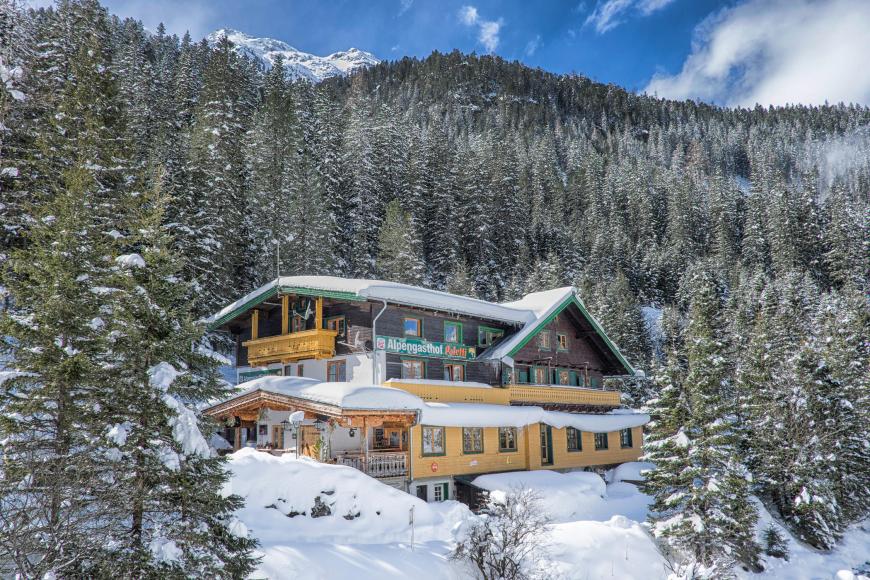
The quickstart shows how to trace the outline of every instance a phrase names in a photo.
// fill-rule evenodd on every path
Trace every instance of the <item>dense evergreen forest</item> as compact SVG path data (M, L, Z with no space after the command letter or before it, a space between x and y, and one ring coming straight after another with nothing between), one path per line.
M144 30L140 22L113 17L93 1L60 2L54 9L28 10L6 0L0 2L0 185L3 227L0 248L9 308L27 303L12 291L26 273L27 250L46 246L53 219L77 203L89 205L95 221L80 234L112 238L130 226L116 223L142 191L166 199L160 215L193 315L204 315L280 274L323 274L390 279L500 301L554 286L574 285L631 361L654 379L628 385L628 403L647 406L654 416L647 453L660 467L646 487L657 499L653 529L675 553L689 554L699 570L717 574L737 562L754 569L761 548L752 533L756 511L747 496L758 495L807 542L822 549L832 549L846 527L870 514L870 307L870 108L848 105L739 109L657 99L577 76L558 76L493 56L435 53L423 60L407 58L315 84L287 81L280 61L268 71L238 55L226 39L210 47L205 41Z

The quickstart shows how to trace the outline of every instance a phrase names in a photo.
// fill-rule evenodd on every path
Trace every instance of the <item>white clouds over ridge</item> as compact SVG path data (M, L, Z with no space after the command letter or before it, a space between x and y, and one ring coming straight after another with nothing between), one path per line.
M623 23L630 9L635 9L643 16L647 16L670 5L675 0L604 0L603 2L599 2L584 22L585 25L592 25L599 34L603 34Z
M752 106L757 103L779 105L792 103L821 104L825 101L870 104L870 2L863 0L750 0L735 7L723 10L704 21L696 30L692 50L679 73L674 75L656 75L645 89L648 93L675 99L691 98L735 106Z
M481 18L476 7L470 5L466 5L460 8L458 15L460 21L467 26L476 26L478 30L478 40L490 54L494 52L498 46L500 41L499 33L504 21L500 18L494 21Z

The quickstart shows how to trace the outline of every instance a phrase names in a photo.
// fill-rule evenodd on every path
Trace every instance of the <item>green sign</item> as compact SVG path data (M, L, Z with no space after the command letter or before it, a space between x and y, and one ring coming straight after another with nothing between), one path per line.
M436 342L432 342L422 339L400 337L376 336L375 349L387 352L424 357L445 358L471 360L476 359L476 348L464 345Z

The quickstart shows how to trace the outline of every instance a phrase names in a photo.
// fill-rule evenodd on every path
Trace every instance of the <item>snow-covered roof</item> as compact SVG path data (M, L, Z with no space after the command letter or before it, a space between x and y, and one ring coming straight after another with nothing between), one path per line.
M264 376L238 385L237 392L232 398L236 398L259 390L286 396L339 407L344 410L400 410L417 411L422 407L423 400L412 394L396 388L343 382L321 382L316 379L301 377L277 376Z
M521 427L537 423L542 423L558 428L571 427L588 432L610 432L643 425L650 421L649 415L628 410L623 410L602 414L586 414L549 411L537 406L516 406L476 403L456 403L426 402L421 410L421 424L451 427Z
M550 411L537 406L516 406L476 403L457 403L427 402L417 396L397 388L342 382L321 382L313 378L281 376L264 376L238 385L233 399L258 391L263 391L318 403L331 405L346 410L366 410L415 411L420 412L420 422L429 425L452 427L520 427L537 423L544 423L557 428L570 427L589 432L610 432L643 425L650 420L649 415L626 409L619 409L603 414L586 414Z
M522 329L488 350L479 357L482 360L494 360L501 359L507 356L540 326L538 322L547 319L555 310L561 306L568 297L574 294L573 288L568 287L528 294L517 301L502 304L507 307L531 311L535 314L534 319L528 321Z
M525 324L535 318L534 312L529 309L518 308L468 297L387 281L367 279L356 279L327 276L289 276L277 278L230 304L204 321L213 327L241 313L235 311L244 310L280 291L292 292L307 291L313 294L322 293L350 299L363 300L385 300L391 303L426 308L446 312L469 315L514 324Z
M516 301L503 303L495 303L468 297L382 280L344 278L329 276L290 276L277 278L230 304L205 320L212 329L238 316L262 301L280 292L322 295L351 300L383 300L390 303L430 309L449 313L460 314L523 326L519 331L510 335L480 355L477 360L503 360L510 364L510 356L556 314L571 302L575 303L606 345L625 368L628 374L634 374L634 370L580 300L571 286L531 293Z

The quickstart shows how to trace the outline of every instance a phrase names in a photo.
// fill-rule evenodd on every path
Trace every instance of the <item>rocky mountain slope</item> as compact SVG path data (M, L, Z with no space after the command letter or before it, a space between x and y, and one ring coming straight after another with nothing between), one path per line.
M283 57L288 76L294 79L302 78L317 83L327 78L346 75L360 68L371 66L380 62L372 53L353 48L323 57L301 51L282 41L270 38L256 38L234 29L220 29L208 35L207 39L212 46L221 38L225 36L234 44L240 53L259 61L268 69L279 55Z

